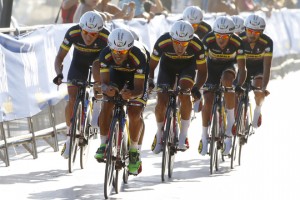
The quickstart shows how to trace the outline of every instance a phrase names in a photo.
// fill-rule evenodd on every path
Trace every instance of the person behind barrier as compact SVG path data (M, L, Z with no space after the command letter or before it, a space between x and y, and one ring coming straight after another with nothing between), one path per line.
M233 87L233 82L236 76L236 70L233 63L237 62L239 73L236 89L237 93L241 91L241 87L245 80L246 76L245 59L243 45L241 38L234 34L235 25L232 19L226 16L223 16L216 19L213 26L213 31L206 35L203 39L203 43L205 47L207 55L208 73L208 78L206 84L219 85L220 83L224 86L229 89ZM202 110L202 136L200 141L198 150L201 155L206 155L208 148L208 128L213 105L214 93L206 91L204 91L204 104ZM226 137L224 142L225 146L223 153L224 155L228 154L231 148L232 126L235 120L234 116L235 96L234 92L228 91L224 95L227 112L227 127L225 133Z
M211 26L207 23L203 21L203 13L201 9L197 6L188 6L183 12L183 20L186 20L191 23L194 29L196 35L202 40L204 36L212 30Z
M148 58L149 60L149 54L142 44L134 40L134 37L129 30L122 28L117 28L112 31L108 38L108 46L104 48L99 57L100 62L100 66L94 66L94 68L99 69L101 82L101 89L105 99L115 96L118 91L121 94L123 99L128 100L136 105L128 105L129 130L130 134L129 161L128 169L130 174L137 175L141 170L141 158L138 145L139 140L143 130L143 119L142 114L147 101L147 97L146 86L149 69ZM101 144L94 157L101 163L104 159L105 152L107 145L109 127L112 117L113 103L108 101L103 101L99 119L100 127L100 136ZM123 87L127 84L127 88Z
M199 88L205 83L207 76L207 71L204 47L198 36L194 32L192 25L186 21L181 20L175 22L171 27L170 31L159 37L154 46L150 61L150 71L148 85L150 89L155 87L154 78L154 72L159 62L160 64L157 81L157 87L158 89L164 85L169 85L170 88L173 88L177 73L179 76L179 85L182 90L187 91L192 91L192 94L196 95L200 98ZM191 99L189 95L179 95L180 103L181 123L178 148L183 151L189 148L187 139L192 107ZM168 94L164 93L157 93L157 104L155 108L155 113L157 125L157 131L152 146L152 151L156 154L160 153L162 149L162 145L161 141L163 124L168 100ZM197 75L197 80L194 87L194 78L196 73L196 69L198 70Z
M75 79L80 80L87 80L88 76L89 68L93 63L97 59L100 52L107 44L107 39L109 32L103 25L103 19L98 13L93 11L89 11L84 14L80 19L79 24L73 26L66 31L65 37L56 56L54 65L57 76L53 80L54 84L60 85L64 77L62 72L63 70L63 62L65 57L68 53L72 45L74 46L73 56L67 78L69 82ZM78 89L77 87L71 84L68 84L68 90L69 100L66 106L65 113L67 128L67 139L65 143L61 153L63 157L67 159L69 155L69 151L70 137L69 132L71 121L71 117L73 113L73 109Z
M247 17L245 21L245 25L246 31L240 34L243 44L246 58L247 78L254 77L253 82L254 86L261 89L254 91L255 97L256 106L254 110L253 121L252 123L254 128L256 128L260 126L262 122L261 108L265 97L270 93L267 89L270 77L270 72L272 60L273 52L273 42L270 37L263 33L266 25L265 21L262 17L252 14Z
M65 23L72 23L73 21L73 17L77 8L79 1L80 0L63 0L61 7L62 11L61 9L62 22Z

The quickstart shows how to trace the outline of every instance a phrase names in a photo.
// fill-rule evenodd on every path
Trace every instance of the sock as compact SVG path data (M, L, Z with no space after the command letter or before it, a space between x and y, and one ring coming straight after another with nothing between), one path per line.
M232 127L235 121L234 113L234 109L227 109L227 129L225 134L228 136L232 136Z
M202 126L202 140L207 140L208 136L208 127L206 127Z
M107 136L101 135L100 134L100 138L101 144L105 144L107 141Z
M133 149L138 149L138 142L135 142L131 141L130 148L130 149L135 148Z
M162 134L163 122L157 122L157 129L156 136L158 141L160 141L162 136Z
M257 106L257 104L254 110L253 122L251 123L253 123L253 127L256 128L257 128L258 124L257 126L258 119L261 113L261 106Z
M180 133L179 140L179 144L185 144L185 141L188 134L188 129L190 124L190 120L185 120L181 119L181 124Z
M140 152L142 148L142 144L138 144L138 148Z
M69 136L70 136L70 126L67 126L66 129L66 135Z

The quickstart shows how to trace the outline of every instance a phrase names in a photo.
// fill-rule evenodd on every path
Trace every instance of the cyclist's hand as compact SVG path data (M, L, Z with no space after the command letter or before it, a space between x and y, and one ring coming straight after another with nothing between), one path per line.
M192 90L191 91L192 97L196 100L201 99L201 94L198 87L197 86L193 86Z
M102 85L102 91L104 95L105 93L108 97L112 97L116 95L116 89L115 91L114 87L105 85L104 88Z
M60 85L62 82L63 77L64 79L63 74L59 74L53 79L53 83L57 85Z
M131 90L127 89L122 89L120 93L123 99L125 100L129 100L130 99L132 95L131 94Z
M153 78L148 78L148 90L151 91L152 91L152 90L155 86L155 84Z
M242 87L238 85L235 87L235 93L240 94L244 93L245 91L246 90Z
M101 94L102 93L102 89L100 84L101 83L98 82L94 83L93 90L94 88L94 94Z

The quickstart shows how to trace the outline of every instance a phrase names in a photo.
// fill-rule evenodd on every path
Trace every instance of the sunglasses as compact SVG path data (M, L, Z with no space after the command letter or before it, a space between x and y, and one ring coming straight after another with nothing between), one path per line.
M261 34L261 31L258 31L250 29L246 29L247 33L249 34L256 35L257 36Z
M97 32L89 32L85 30L82 29L82 33L85 35L89 35L93 37L97 36L99 33Z
M172 40L174 44L179 45L183 47L187 47L189 43L189 41L185 41L185 42L182 41Z
M231 34L223 34L215 33L216 38L219 39L224 39L225 40L230 38L231 36Z
M114 54L123 55L128 54L126 53L130 50L122 50L118 51L118 50L111 49L111 52Z
M196 29L199 27L199 24L192 24L193 28Z

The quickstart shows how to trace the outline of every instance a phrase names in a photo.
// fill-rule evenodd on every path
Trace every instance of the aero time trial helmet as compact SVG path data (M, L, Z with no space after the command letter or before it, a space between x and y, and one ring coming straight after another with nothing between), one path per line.
M188 21L192 24L199 24L203 19L203 13L201 9L197 6L190 6L186 8L183 12L183 19Z
M81 16L79 23L80 27L84 30L88 32L98 32L102 30L104 24L103 19L100 14L94 11L89 11L85 13Z
M213 31L217 33L224 34L232 34L235 30L235 25L233 21L230 17L224 16L220 16L222 17L218 17L215 21L213 27Z
M192 26L189 22L180 20L181 21L177 21L171 26L170 35L174 40L181 41L189 41L193 38L194 34L194 30Z
M253 14L252 14L248 16L245 21L245 27L251 29L257 30L261 30L263 31L265 29L266 25L265 20L261 17L257 15Z
M129 30L122 28L116 28L109 34L108 39L108 44L110 48L118 51L127 50L128 50L133 47L134 42L134 38L132 34Z
M232 16L232 19L235 25L235 32L243 32L245 28L244 23L244 19L241 17L237 15L233 15L235 16Z

